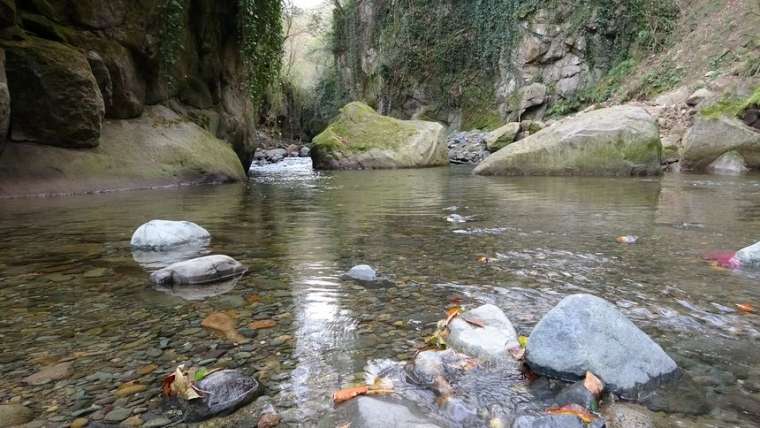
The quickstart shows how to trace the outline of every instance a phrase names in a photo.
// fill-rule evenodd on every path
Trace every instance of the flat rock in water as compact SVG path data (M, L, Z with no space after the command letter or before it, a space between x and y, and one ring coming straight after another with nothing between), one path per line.
M195 243L207 244L211 237L208 231L194 223L185 221L153 220L140 226L133 234L131 240L131 244L134 248L152 250L165 249Z
M469 355L485 360L491 360L512 359L506 350L519 346L517 334L512 324L501 309L491 304L487 304L466 312L453 319L449 325L450 333L447 340L448 344L454 349Z
M247 268L229 256L221 255L213 255L193 259L173 264L163 269L157 271L150 275L150 279L154 284L163 286L203 284L221 281L242 275L247 271Z
M2 404L0 407L0 428L6 428L25 424L34 418L34 414L32 410L24 406L16 404Z
M68 362L46 367L38 372L25 378L24 382L30 385L42 385L69 377L71 373L71 363Z
M403 427L432 428L440 426L433 421L422 415L422 412L409 405L399 401L386 398L360 397L345 404L341 410L346 416L347 420L352 428L390 428Z
M570 415L549 415L545 416L520 416L512 423L512 428L585 428L585 426L578 417Z
M678 371L676 363L663 351L661 347L623 315L611 304L603 299L588 294L579 294L566 297L557 306L547 313L535 327L528 340L526 359L530 367L539 374L556 377L567 380L579 380L588 370L601 378L608 390L620 394L634 393L643 387L653 385Z
M185 408L185 422L196 422L208 419L212 417L230 414L242 406L248 403L261 394L261 385L254 378L247 376L236 370L222 370L210 374L197 384L198 389L204 391L204 397L200 399L189 401L179 400Z
M346 275L351 278L356 280L363 281L372 281L376 280L376 274L375 270L371 267L367 265L357 265L352 268L348 271Z

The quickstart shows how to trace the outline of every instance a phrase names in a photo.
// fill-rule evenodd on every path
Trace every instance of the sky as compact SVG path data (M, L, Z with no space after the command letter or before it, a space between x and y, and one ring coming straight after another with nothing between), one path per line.
M324 2L324 0L294 0L295 5L301 8L307 9L312 8L318 6Z

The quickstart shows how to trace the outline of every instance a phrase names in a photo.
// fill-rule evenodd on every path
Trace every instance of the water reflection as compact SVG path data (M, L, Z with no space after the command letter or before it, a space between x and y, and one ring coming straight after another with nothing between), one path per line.
M41 409L50 402L58 402L61 414L70 415L73 407L111 396L114 382L77 384L81 378L98 371L119 376L156 361L164 371L177 361L207 361L221 340L198 327L202 317L214 310L235 310L241 327L255 320L273 319L277 327L257 332L254 351L232 351L216 360L263 376L277 407L307 425L334 414L329 392L358 382L368 360L410 360L453 297L467 304L494 303L504 309L521 334L527 334L543 314L567 294L587 291L607 298L659 342L695 380L714 405L712 419L748 426L759 404L753 393L760 383L760 364L756 359L760 322L757 316L736 312L735 304L760 302L757 273L714 270L701 259L705 252L720 248L736 249L760 238L760 188L756 177L667 176L660 179L519 178L475 178L466 167L407 171L343 172L254 179L250 184L64 198L3 201L0 211L0 349L7 387L0 391L0 403L19 395ZM146 272L170 261L133 256L128 240L134 228L152 218L190 219L212 233L208 252L230 255L250 268L250 274L215 298L187 302L181 295L161 293L149 286ZM95 356L74 358L73 377L43 394L20 381L45 364L85 352ZM348 268L359 263L370 264L389 278L383 287L367 287L339 278ZM453 205L462 216L475 216L472 222L456 225L445 220ZM642 237L636 245L617 245L615 237L630 234ZM89 388L85 398L74 400L67 392L83 390ZM241 425L245 410L228 421L230 426ZM491 263L477 262L484 255ZM158 346L170 336L165 348Z

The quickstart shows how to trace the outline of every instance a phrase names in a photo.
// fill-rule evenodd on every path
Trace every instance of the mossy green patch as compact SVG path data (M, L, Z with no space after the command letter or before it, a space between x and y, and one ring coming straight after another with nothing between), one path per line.
M396 149L401 143L414 135L418 130L414 122L404 121L380 115L367 105L360 102L352 102L342 108L339 115L323 132L313 139L313 146L316 150L328 153L338 151L346 153L364 152L374 148L389 149Z
M700 112L701 115L707 118L732 117L738 117L750 106L760 105L760 86L756 87L751 95L745 98L740 98L729 96L722 99L709 106L703 108Z

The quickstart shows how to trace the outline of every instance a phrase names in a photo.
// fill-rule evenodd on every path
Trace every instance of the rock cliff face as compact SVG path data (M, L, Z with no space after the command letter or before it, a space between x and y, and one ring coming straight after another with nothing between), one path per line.
M506 122L529 118L541 118L553 103L570 98L602 77L628 50L635 38L641 23L640 10L634 10L634 2L621 0L580 2L571 0L536 2L518 0L471 2L453 1L395 1L347 0L335 13L335 49L339 86L347 89L351 99L363 100L376 107L380 113L403 118L424 118L444 122L454 129L495 128Z
M0 194L25 194L20 177L35 176L34 191L66 191L65 182L71 181L71 191L100 191L99 177L118 187L119 177L110 175L108 168L93 168L84 188L81 181L65 174L55 163L64 159L81 160L84 165L96 157L116 165L118 153L128 149L133 170L123 167L115 169L126 177L124 185L141 186L141 163L152 164L157 152L164 154L168 140L185 150L181 156L167 156L163 175L151 166L144 184L168 184L196 180L240 180L252 160L255 149L253 109L246 92L239 43L238 1L227 0L0 0L0 46L5 58L0 79L0 154ZM109 136L128 137L133 126L142 140L137 144L124 137L120 144L135 144L133 148L115 148ZM162 137L154 153L145 123L152 121ZM24 171L25 155L37 157L33 170ZM182 146L181 135L192 135L194 140ZM158 103L174 111L156 110ZM87 176L89 171L78 171L76 176ZM46 190L45 181L57 184Z

